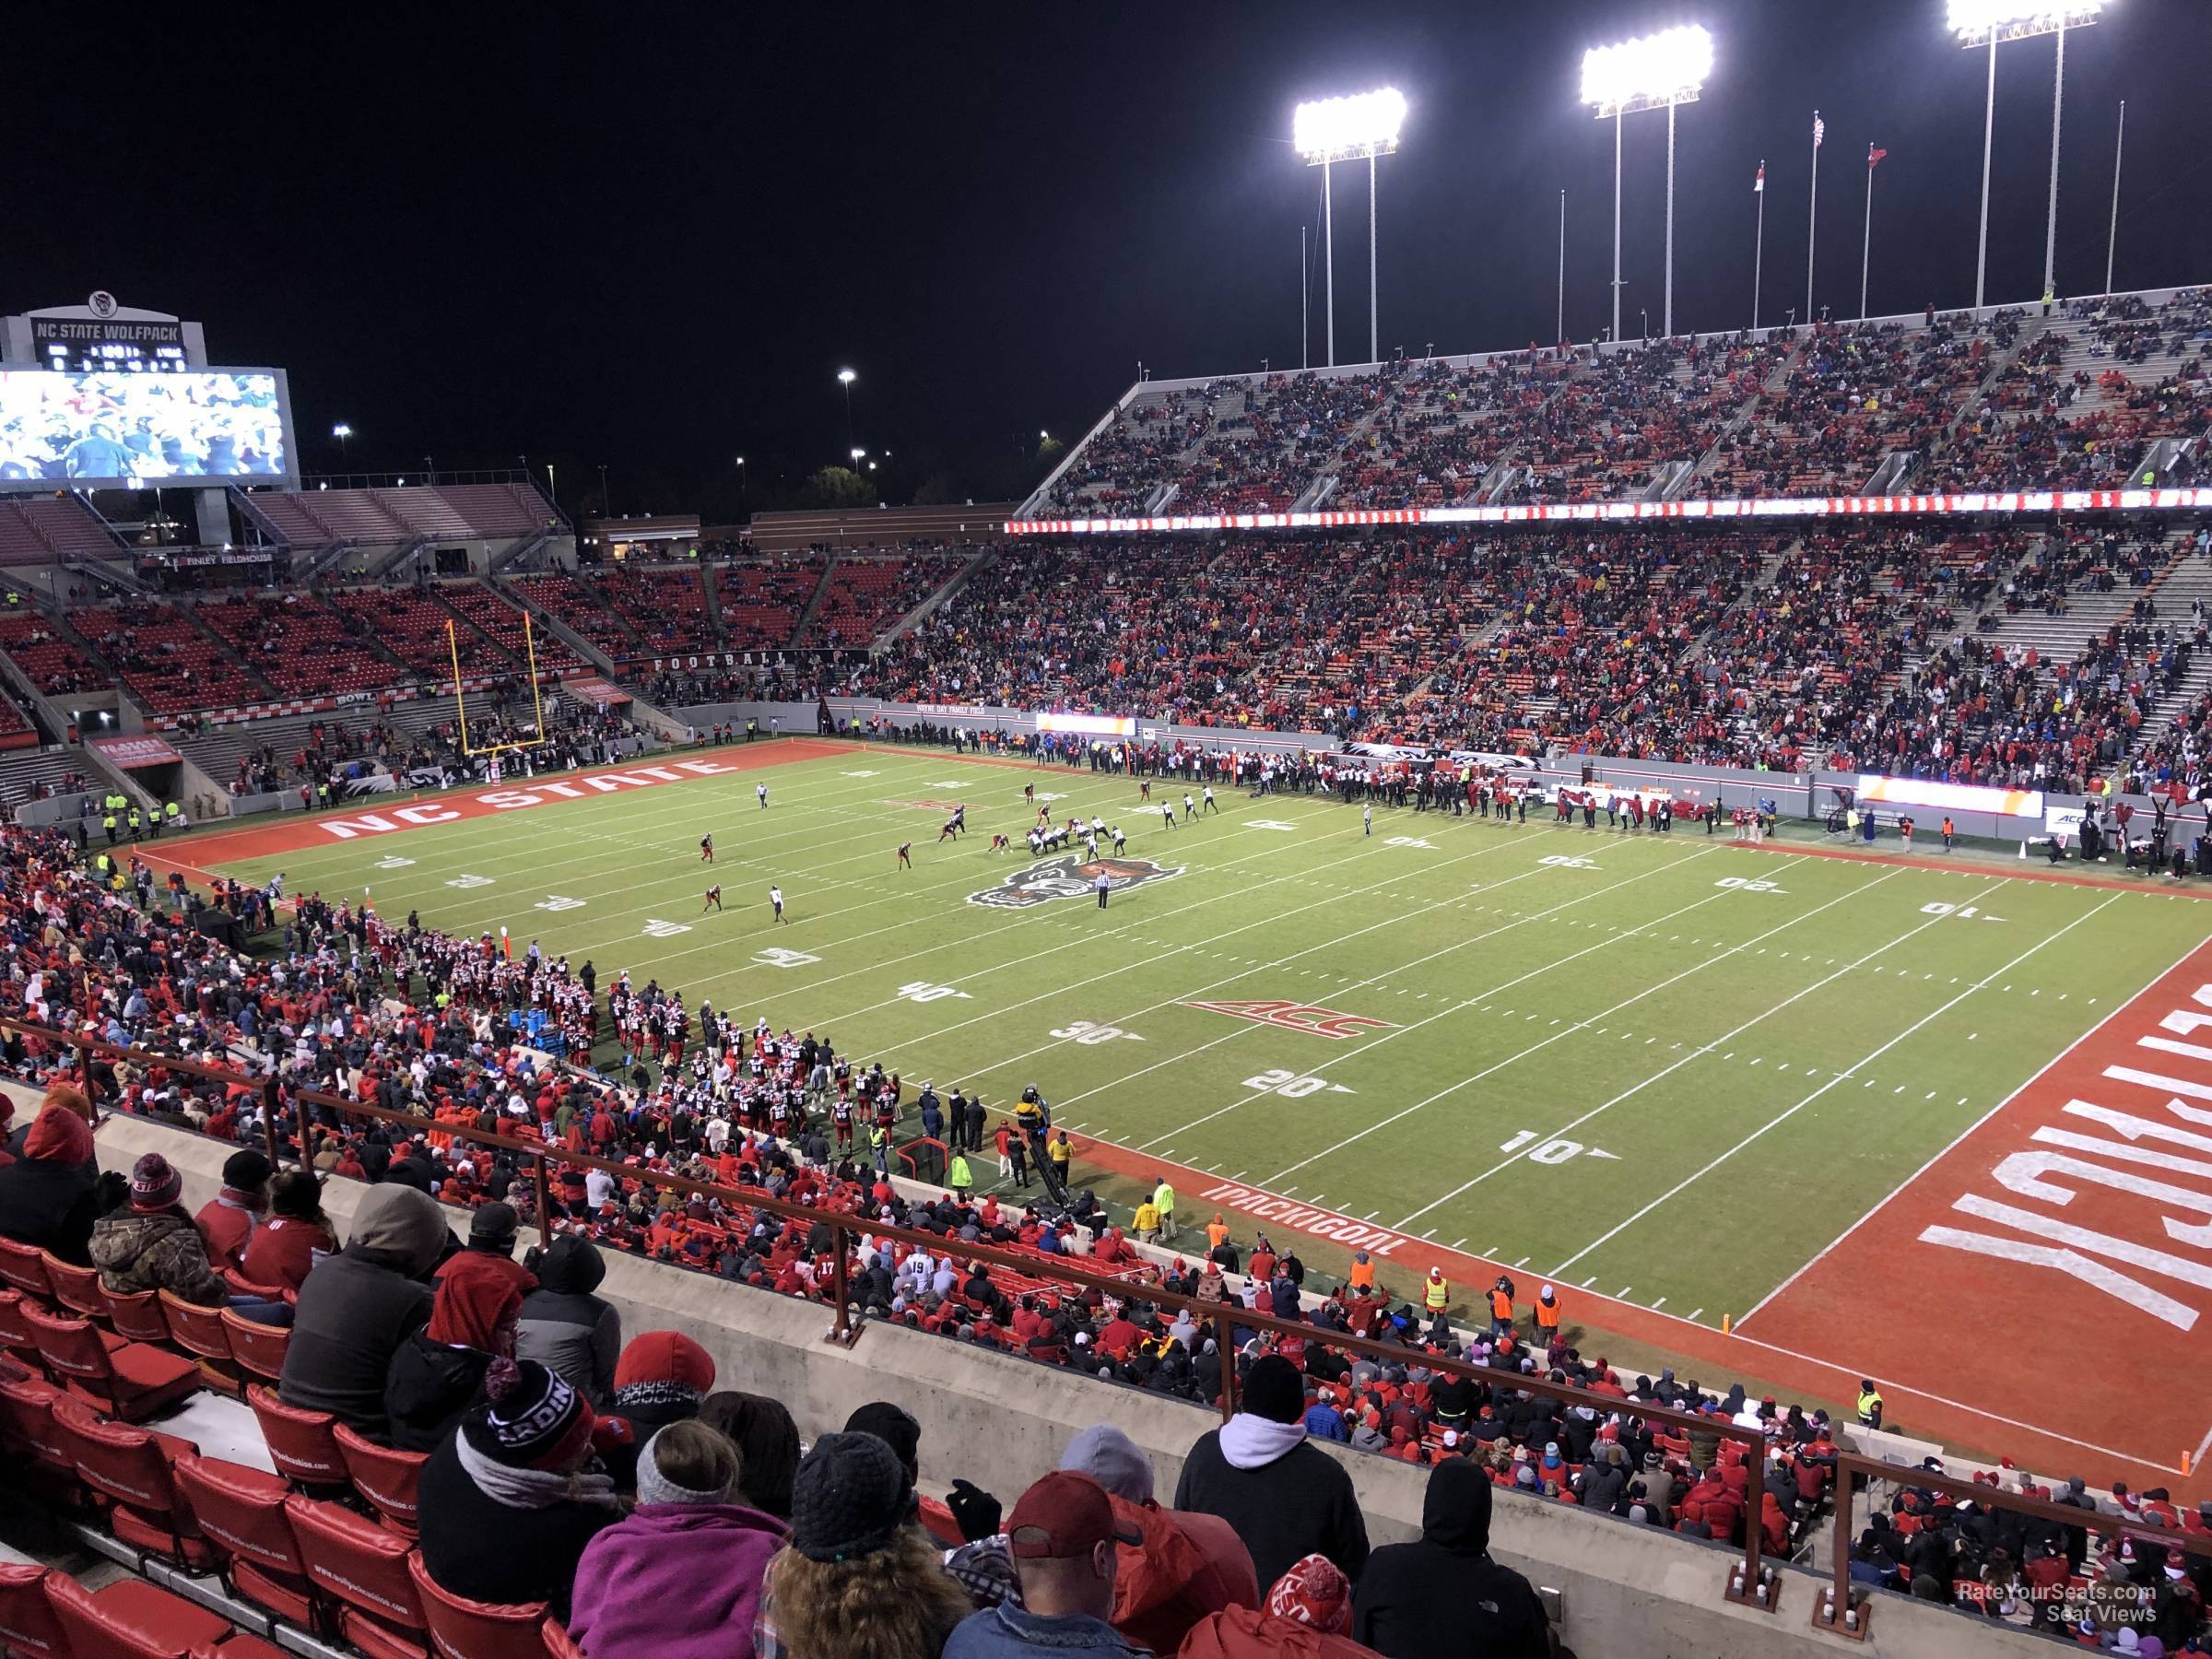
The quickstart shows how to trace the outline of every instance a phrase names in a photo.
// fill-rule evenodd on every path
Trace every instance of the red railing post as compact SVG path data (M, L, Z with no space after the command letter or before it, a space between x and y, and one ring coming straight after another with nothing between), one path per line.
M533 1172L539 1227L541 1247L549 1247L552 1238L550 1226L549 1192L545 1154L535 1151L532 1156Z
M832 1288L835 1307L833 1331L840 1343L849 1347L853 1338L849 1326L848 1311L848 1286L846 1264L848 1245L845 1229L841 1219L833 1217L831 1222L833 1250Z
M88 1040L79 1039L76 1042L82 1089L89 1108L93 1124L97 1125L99 1115L99 1095L92 1071L92 1048Z
M276 1080L272 1077L265 1081L263 1091L264 1125L266 1152L273 1173L282 1168L279 1144L276 1129L276 1119L280 1105L280 1093ZM302 1125L301 1160L304 1166L308 1161L304 1145L304 1125Z

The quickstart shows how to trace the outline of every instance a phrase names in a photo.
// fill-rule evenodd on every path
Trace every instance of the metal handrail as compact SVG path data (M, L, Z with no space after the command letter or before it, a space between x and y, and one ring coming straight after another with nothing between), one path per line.
M256 1091L262 1102L264 1142L273 1170L283 1168L285 1151L275 1124L286 1094L298 1103L396 1124L513 1154L531 1162L541 1243L551 1241L547 1164L591 1170L813 1225L826 1222L832 1230L834 1322L829 1337L849 1347L859 1336L849 1308L847 1257L861 1238L900 1242L935 1254L946 1251L1026 1277L1045 1277L1124 1298L1132 1293L1132 1282L1080 1264L1088 1258L1039 1257L854 1217L841 1209L799 1206L766 1194L664 1172L391 1110L205 1063L186 1060L1 1016L0 1028L78 1051L82 1088L99 1113L90 1062L94 1055L158 1066ZM1733 1568L1726 1583L1729 1601L1771 1612L1778 1600L1779 1582L1762 1564L1757 1480L1767 1447L1762 1431L1674 1408L1639 1404L1547 1378L1493 1369L1222 1303L1147 1284L1142 1299L1226 1327L1312 1343L1395 1364L1415 1359L1429 1371L1528 1393L1608 1415L1618 1413L1676 1430L1740 1442L1746 1449L1745 1544L1740 1577ZM1225 1422L1236 1412L1236 1353L1223 1341L1220 1410ZM294 1161L309 1168L304 1132Z

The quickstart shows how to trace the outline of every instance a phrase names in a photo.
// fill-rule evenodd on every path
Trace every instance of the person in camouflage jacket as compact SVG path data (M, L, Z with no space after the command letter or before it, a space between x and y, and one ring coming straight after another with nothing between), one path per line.
M229 1288L214 1271L198 1230L180 1203L182 1178L159 1153L147 1153L135 1166L127 1206L96 1220L90 1243L91 1265L99 1270L104 1289L128 1295L164 1288L194 1304L221 1307L229 1300Z

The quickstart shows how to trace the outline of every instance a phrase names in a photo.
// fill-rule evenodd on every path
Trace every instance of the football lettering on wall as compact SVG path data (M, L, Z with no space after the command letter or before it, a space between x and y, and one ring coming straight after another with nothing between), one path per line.
M1078 853L1063 855L1016 871L998 886L969 895L967 902L994 908L1026 909L1056 899L1080 899L1093 895L1097 876L1106 874L1111 892L1118 892L1149 882L1171 878L1182 873L1182 866L1164 867L1148 859L1115 856L1088 859Z
M1191 1007L1337 1040L1353 1037L1364 1031L1397 1029L1393 1022L1284 1000L1252 1000L1244 1001L1194 1001L1184 1005Z

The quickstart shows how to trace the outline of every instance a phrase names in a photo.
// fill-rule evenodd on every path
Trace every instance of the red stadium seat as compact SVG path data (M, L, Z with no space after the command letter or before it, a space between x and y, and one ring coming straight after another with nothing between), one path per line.
M169 1323L163 1312L158 1293L149 1291L135 1293L105 1293L110 1315L115 1332L126 1340L166 1347L172 1343Z
M401 1535L412 1539L418 1533L418 1489L421 1470L429 1455L377 1445L341 1422L334 1426L334 1436L342 1454L345 1467L355 1489L377 1510L384 1524Z
M93 1594L61 1571L49 1573L43 1584L51 1606L69 1641L75 1659L180 1659L198 1646L218 1644L232 1632L228 1619L186 1599L135 1577L122 1577Z
M290 1335L289 1327L257 1323L226 1308L218 1311L219 1321L228 1339L231 1358L240 1369L274 1383L280 1379ZM275 1300L282 1300L280 1291Z
M0 1646L18 1659L74 1659L69 1638L46 1594L45 1583L51 1570L36 1563L0 1561Z
M196 1645L188 1651L187 1659L291 1659L287 1651L252 1633L241 1630L233 1632L214 1645Z
M273 1302L284 1301L288 1288L281 1285L265 1285L256 1283L247 1278L235 1268L226 1267L221 1272L221 1277L233 1294Z
M113 1501L107 1518L108 1530L124 1542L196 1571L210 1565L213 1558L174 1482L171 1465L174 1457L197 1453L190 1442L124 1424L100 1421L83 1402L65 1395L53 1403L53 1423L85 1484Z
M46 1253L36 1247L11 1240L0 1239L0 1280L17 1288L41 1301L50 1302L54 1299L53 1286L46 1269Z
M547 1603L500 1605L475 1601L446 1593L430 1579L418 1549L406 1557L407 1569L420 1598L433 1644L444 1659L542 1659L545 1651L542 1629L548 1616Z
M430 1649L427 1618L407 1564L410 1546L389 1531L341 1506L295 1493L286 1501L311 1579L334 1606L341 1636L371 1659L425 1659Z
M257 1383L247 1386L246 1398L258 1421L276 1472L297 1485L319 1488L345 1487L347 1479L343 1456L333 1431L335 1420L330 1414L293 1407L281 1402L271 1390Z
M294 1623L305 1626L312 1622L313 1594L306 1566L285 1504L290 1489L283 1479L261 1470L222 1461L184 1454L176 1460L173 1472L177 1486L189 1501L200 1528L223 1559L228 1583L236 1594Z
M76 1266L63 1261L47 1251L41 1251L41 1262L52 1286L54 1300L65 1309L96 1321L106 1322L109 1317L109 1303L98 1272L92 1268Z
M126 1343L111 1350L88 1320L53 1318L26 1308L23 1315L37 1337L41 1352L53 1374L65 1381L70 1392L114 1417L129 1421L139 1421L198 1390L201 1380L198 1367L184 1358L144 1345Z
M172 1344L199 1358L201 1370L210 1385L235 1396L241 1389L240 1369L231 1356L229 1335L218 1309L187 1301L164 1288L157 1293Z
M585 1659L582 1650L571 1638L564 1625L557 1618L547 1618L541 1630L544 1650L550 1659Z
M30 1300L19 1288L11 1286L0 1291L0 1348L26 1359L32 1363L42 1367L43 1359L39 1351L35 1334L22 1316L23 1309Z
M16 1457L31 1459L40 1468L65 1477L73 1488L78 1480L74 1455L52 1419L54 1402L68 1397L61 1388L41 1380L0 1380L0 1441Z

